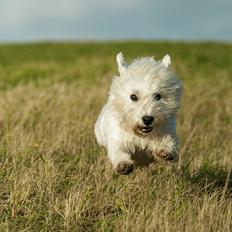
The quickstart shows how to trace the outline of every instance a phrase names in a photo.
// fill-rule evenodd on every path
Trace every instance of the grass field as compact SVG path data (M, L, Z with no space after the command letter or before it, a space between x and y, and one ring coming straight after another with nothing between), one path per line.
M0 45L0 231L157 231L205 231L232 231L232 176L231 172L232 162L232 45L210 43L196 44L153 42L94 43L93 44L57 43L18 45ZM178 115L178 133L181 140L181 157L179 165L172 165L165 163L154 164L144 169L138 169L128 176L119 176L113 173L111 165L107 159L105 151L97 146L93 132L93 126L99 111L106 99L112 76L117 73L115 54L122 50L128 61L138 56L151 55L160 59L167 53L171 54L173 62L172 66L184 82L184 94L180 111Z

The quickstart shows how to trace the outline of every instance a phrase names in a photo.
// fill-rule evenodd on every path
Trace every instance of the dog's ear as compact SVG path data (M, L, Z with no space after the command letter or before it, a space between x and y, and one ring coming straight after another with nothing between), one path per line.
M162 64L166 67L168 67L171 63L171 59L169 55L167 54L163 57L162 62Z
M126 72L127 68L127 64L125 63L123 54L121 52L117 54L116 59L118 66L118 68L120 75L124 75Z

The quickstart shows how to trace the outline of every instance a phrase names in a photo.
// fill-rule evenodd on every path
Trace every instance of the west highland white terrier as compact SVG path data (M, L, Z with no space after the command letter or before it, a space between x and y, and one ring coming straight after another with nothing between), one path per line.
M176 113L179 107L183 85L176 75L171 71L169 67L171 60L169 55L165 55L161 61L157 61L150 57L139 58L135 60L129 65L126 64L122 53L118 53L116 58L120 75L114 77L109 93L108 101L102 109L95 125L95 134L98 144L105 147L108 152L108 156L111 161L116 172L120 174L128 174L133 171L134 167L148 164L162 158L166 160L178 160L178 139L176 133Z

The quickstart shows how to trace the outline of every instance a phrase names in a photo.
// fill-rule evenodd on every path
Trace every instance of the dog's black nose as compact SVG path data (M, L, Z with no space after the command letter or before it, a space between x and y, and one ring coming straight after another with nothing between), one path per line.
M154 118L155 117L145 115L145 116L142 117L143 122L145 125L149 125L153 122Z

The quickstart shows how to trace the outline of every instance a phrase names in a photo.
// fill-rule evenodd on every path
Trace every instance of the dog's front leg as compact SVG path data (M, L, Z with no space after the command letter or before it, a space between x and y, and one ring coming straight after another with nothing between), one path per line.
M160 140L158 142L154 143L153 148L152 146L152 151L155 157L156 156L166 160L173 161L178 161L178 155L177 142L175 138L174 138L170 135L165 135L164 137L160 138Z
M108 155L111 161L115 171L120 174L126 175L133 171L134 167L134 163L131 158L130 154L125 151L123 151L123 149L117 146L113 146L115 147L110 147L108 150Z

